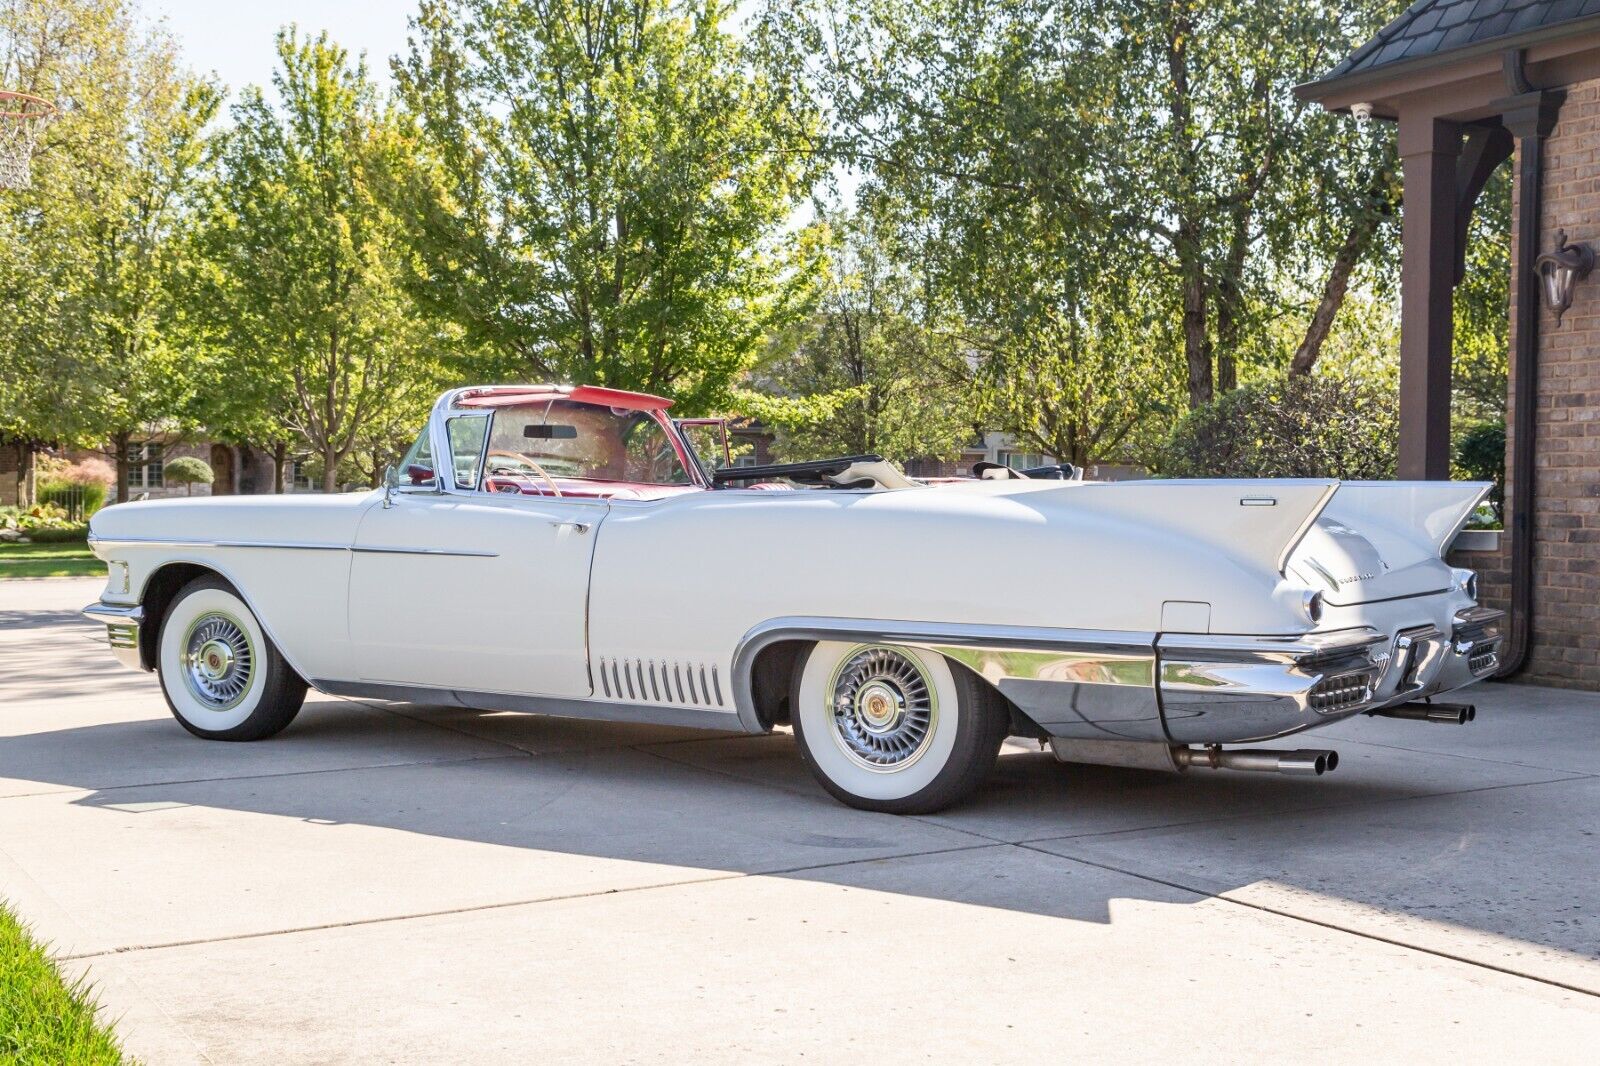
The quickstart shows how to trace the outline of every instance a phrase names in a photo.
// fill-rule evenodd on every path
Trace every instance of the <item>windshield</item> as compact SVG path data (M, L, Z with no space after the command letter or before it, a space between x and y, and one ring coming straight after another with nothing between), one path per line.
M556 398L495 409L484 467L485 476L569 478L684 487L693 484L666 432L649 412L595 405Z

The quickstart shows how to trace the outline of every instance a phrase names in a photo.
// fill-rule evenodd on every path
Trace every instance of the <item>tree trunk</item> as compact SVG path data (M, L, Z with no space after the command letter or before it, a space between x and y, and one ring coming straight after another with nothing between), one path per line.
M323 458L324 466L322 482L322 488L325 493L333 493L337 491L338 475L337 465L339 457L335 448L331 446L324 446L323 451Z
M19 440L16 445L18 454L17 497L19 507L25 509L33 507L37 501L37 444L30 440Z
M121 503L127 502L130 497L130 433L126 430L113 435L113 456L116 468L116 502Z
M1249 249L1249 229L1252 210L1250 201L1246 200L1234 208L1228 254L1217 282L1216 347L1217 391L1225 393L1237 388L1237 353L1243 317L1243 276Z
M1185 284L1185 297L1183 321L1185 355L1188 373L1188 391L1190 408L1196 408L1208 403L1214 396L1211 350L1207 342L1207 316L1205 279L1196 263L1187 270L1189 276Z
M1335 259L1318 304L1313 314L1303 339L1291 360L1290 374L1306 376L1311 373L1347 293L1350 278L1378 225L1379 216L1375 213L1364 216L1353 224Z
M274 444L273 457L274 466L273 483L273 494L281 494L285 493L285 472L287 461L287 442L279 441Z

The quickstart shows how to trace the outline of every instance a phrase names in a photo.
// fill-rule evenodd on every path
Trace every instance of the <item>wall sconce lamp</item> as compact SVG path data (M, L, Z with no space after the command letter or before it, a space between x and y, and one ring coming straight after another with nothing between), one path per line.
M1538 256L1535 262L1546 306L1555 312L1558 327L1565 312L1571 307L1575 285L1595 268L1597 254L1592 246L1582 243L1570 244L1563 229L1556 234L1557 251Z

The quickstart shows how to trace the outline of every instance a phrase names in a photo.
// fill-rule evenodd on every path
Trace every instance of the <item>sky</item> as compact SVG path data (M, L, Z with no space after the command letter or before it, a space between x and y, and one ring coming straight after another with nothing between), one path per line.
M365 50L374 79L385 88L389 84L388 57L404 50L407 18L416 8L415 0L224 0L144 0L142 7L149 19L163 19L181 44L185 60L192 69L202 73L214 72L233 93L248 84L268 85L275 65L274 36L279 28L292 22L311 34L326 29L334 41L354 54Z

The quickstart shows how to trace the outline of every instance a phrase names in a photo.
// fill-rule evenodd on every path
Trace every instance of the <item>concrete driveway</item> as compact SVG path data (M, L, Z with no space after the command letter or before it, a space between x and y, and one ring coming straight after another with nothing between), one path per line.
M118 668L75 611L98 595L98 581L0 582L0 893L96 987L131 1051L149 1062L954 1061L1353 1059L1452 1061L1590 1059L1600 1030L1600 698L1540 688L1484 686L1478 724L1461 728L1362 719L1319 734L1344 760L1327 779L1193 772L1183 777L1061 766L1035 751L1008 748L992 786L965 807L934 818L894 818L839 807L811 783L787 734L756 738L315 697L281 738L255 744L202 743L171 720L153 678Z

